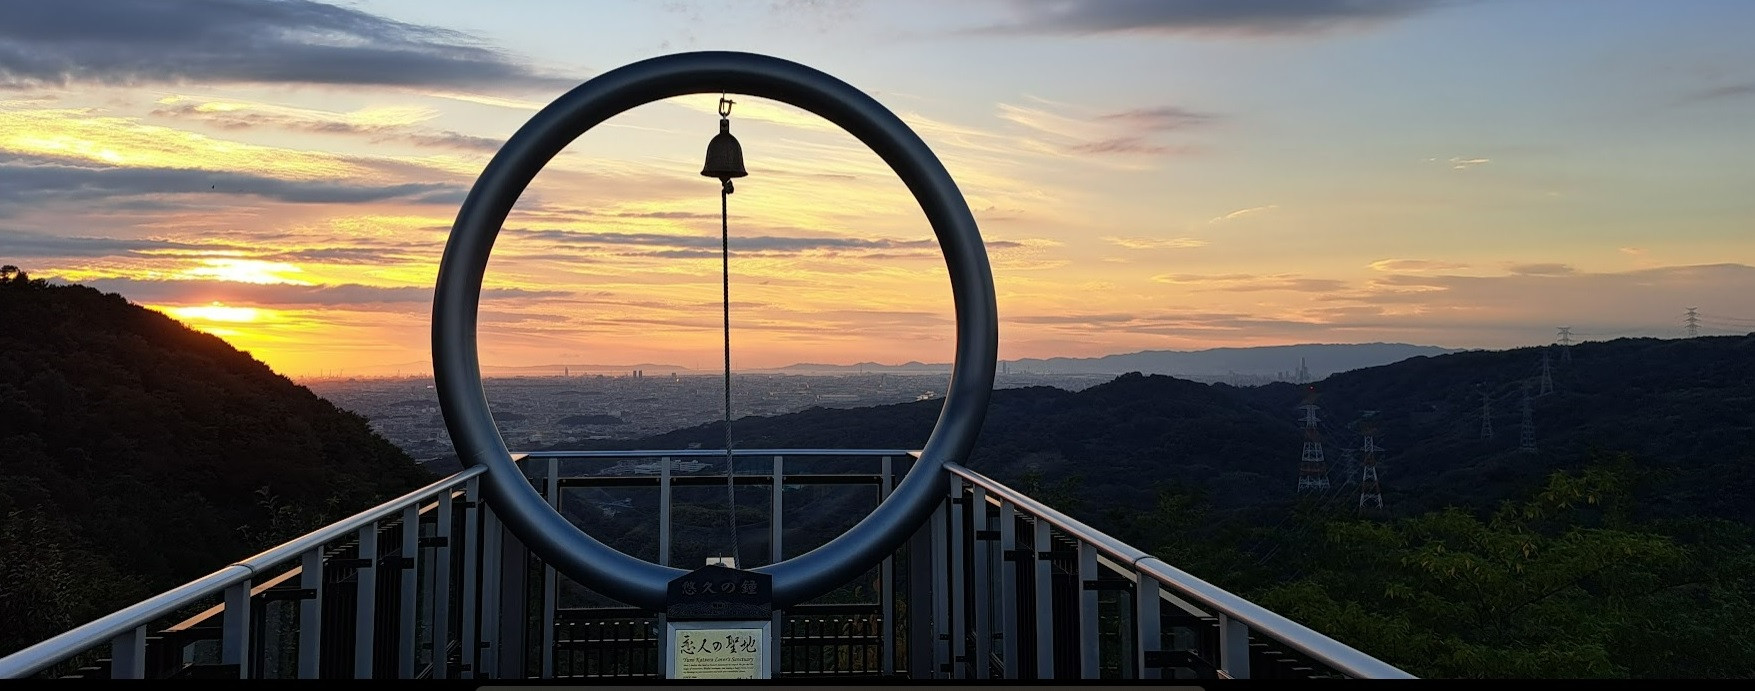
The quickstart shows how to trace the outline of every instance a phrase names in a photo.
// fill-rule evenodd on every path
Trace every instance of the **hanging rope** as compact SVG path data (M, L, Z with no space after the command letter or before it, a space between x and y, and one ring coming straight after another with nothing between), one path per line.
M741 147L729 130L729 115L734 102L721 95L718 112L721 117L719 132L709 143L701 175L721 180L722 280L724 363L724 396L725 468L729 516L728 520L733 561L737 567L742 567L739 551L739 537L737 513L732 430L729 265L728 197L734 190L731 178L746 176Z
M730 540L733 560L738 569L743 567L739 552L739 538L732 444L731 371L731 355L729 297L729 262L728 199L734 188L728 177L722 181L722 283L724 366L724 408L725 460L729 513Z

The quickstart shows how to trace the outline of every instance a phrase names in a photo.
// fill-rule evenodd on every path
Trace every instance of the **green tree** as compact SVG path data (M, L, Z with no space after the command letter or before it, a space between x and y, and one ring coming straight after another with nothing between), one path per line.
M1388 523L1348 520L1326 524L1323 545L1301 579L1268 589L1259 596L1262 604L1424 677L1617 677L1636 673L1666 676L1676 669L1635 649L1652 638L1639 633L1702 624L1687 608L1663 616L1663 607L1704 582L1689 549L1671 537L1631 522L1633 479L1611 461L1576 472L1556 471L1534 497L1522 502L1507 502L1485 519L1454 507ZM1707 623L1713 634L1741 639L1742 633Z

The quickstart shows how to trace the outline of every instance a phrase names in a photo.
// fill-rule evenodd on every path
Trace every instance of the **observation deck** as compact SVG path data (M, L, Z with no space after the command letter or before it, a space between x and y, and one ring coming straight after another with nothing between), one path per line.
M0 659L0 677L203 678L641 679L661 675L663 613L627 606L577 585L535 556L502 524L480 493L484 469L475 466ZM931 520L867 574L822 597L772 614L778 644L767 647L775 679L989 680L998 679L1406 678L1409 674L1189 574L968 468L948 462L942 472L943 495ZM883 500L918 457L911 451L830 449L734 450L738 548L730 548L724 449L535 452L514 455L526 478L568 521L595 531L620 530L604 541L627 554L689 569L736 553L745 569L778 562L821 545Z

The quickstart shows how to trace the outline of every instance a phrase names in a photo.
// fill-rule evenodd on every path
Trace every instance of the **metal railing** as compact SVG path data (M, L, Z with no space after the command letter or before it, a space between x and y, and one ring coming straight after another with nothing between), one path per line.
M947 502L930 526L933 557L949 559L948 573L935 581L933 603L936 676L957 678L1163 678L1167 669L1192 675L1243 678L1252 676L1412 678L1405 672L1182 571L975 471L953 463L946 466L950 475ZM1110 614L1104 615L1104 594L1110 594ZM942 586L950 597L935 593Z
M353 588L355 616L347 632L356 643L350 652L352 676L373 677L379 638L393 642L398 675L415 677L416 599L421 561L410 556L428 547L436 551L428 563L452 564L450 539L455 532L463 535L465 558L474 556L478 468L465 470L74 629L0 659L0 678L27 677L108 645L107 675L113 678L144 678L151 664L155 676L188 676L211 673L238 678L263 677L256 664L266 659L260 644L267 631L251 617L272 600L297 600L295 662L288 676L318 677L325 634L334 634L334 622L325 620L325 595L336 586L324 575L346 569ZM451 639L449 605L470 602L476 593L473 571L465 570L461 589L451 587L452 568L429 568L430 593L445 592L447 597L433 598L425 635L434 646L425 673L443 678ZM188 649L194 637L162 636L188 630L217 616L217 660L201 664ZM378 637L379 571L388 571L396 586L396 637ZM168 642L176 649L147 652L155 624L217 597L221 605L193 619L163 630L154 642ZM454 510L460 502L467 507L466 530L455 531ZM398 539L391 549L380 550L379 536L388 527ZM430 514L431 539L423 540L417 527ZM468 629L469 608L458 608Z
M318 677L486 678L647 677L658 674L661 615L609 601L573 583L528 553L478 497L478 469L469 469L1 659L0 677L31 676L101 657L75 675L124 678L210 676L235 678ZM918 534L858 584L775 616L774 668L780 676L861 675L931 679L1069 679L1198 677L1408 677L1407 673L1214 586L966 467L947 464L945 501ZM725 516L713 503L725 500L724 450L541 452L520 455L519 464L552 505L576 523L633 526L620 548L681 569L701 566L702 544L725 538L724 529L676 524L674 512ZM738 521L738 541L758 548L745 552L745 569L813 548L885 497L914 458L903 450L736 450L733 485L747 514L766 504L767 521Z
M617 544L613 535L601 538L629 553L657 547L644 555L659 564L687 569L701 567L704 559L726 556L726 526L691 526L701 533L686 541L673 515L679 506L710 505L712 515L724 517L725 453L721 448L663 451L558 451L525 453L524 471L553 507L563 508L573 492L620 492L629 509L637 498L656 515L656 544ZM743 510L766 509L766 521L754 521L738 530L744 569L775 563L818 546L840 531L803 530L786 516L797 501L787 497L793 491L823 490L828 496L806 513L858 519L885 498L914 459L911 451L872 449L736 449L732 485L738 489ZM598 599L612 608L573 607L563 591L590 598L588 591L536 560L541 576L529 598L542 600L541 607L510 603L504 606L539 617L540 660L529 660L532 677L657 677L660 615ZM774 628L782 637L771 662L779 676L894 675L895 628L893 624L896 560L892 556L875 567L875 585L848 603L847 592L774 614ZM600 625L589 626L591 611L608 612ZM860 633L825 633L830 625L858 629ZM721 551L702 552L702 543L710 543ZM855 655L852 645L871 643ZM826 655L845 663L828 665ZM677 495L693 491L692 499Z

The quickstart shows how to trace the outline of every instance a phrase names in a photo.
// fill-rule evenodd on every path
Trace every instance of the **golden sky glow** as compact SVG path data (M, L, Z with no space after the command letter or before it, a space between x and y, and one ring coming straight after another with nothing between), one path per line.
M1466 348L1549 343L1558 324L1587 338L1681 334L1682 309L1698 305L1717 334L1755 329L1755 136L1755 48L1731 28L1755 9L1717 5L1696 13L1627 6L1604 14L1616 40L1556 29L1571 14L1564 3L1408 3L1422 9L1325 22L1222 12L1194 23L1168 3L1148 13L1107 16L1102 3L1051 13L1027 2L791 4L516 4L491 11L471 3L377 0L350 5L356 34L330 38L289 15L259 44L188 52L105 33L138 67L86 57L76 43L24 47L74 66L62 74L0 56L0 259L42 276L109 289L222 337L291 376L426 372L431 287L457 205L496 149L541 106L595 73L651 55L695 49L754 50L802 61L865 89L910 124L948 167L979 221L998 284L1003 359L1308 342L1400 341ZM675 98L625 112L574 141L531 185L498 237L481 304L481 359L489 367L646 364L716 368L719 345L718 184L697 174L716 121L717 94ZM949 360L952 312L943 259L913 199L880 159L826 121L785 104L738 96L732 120L751 171L731 199L733 335L737 366ZM127 22L211 22L167 6ZM380 68L363 44L405 53ZM1502 50L1483 52L1468 38L1493 31Z

